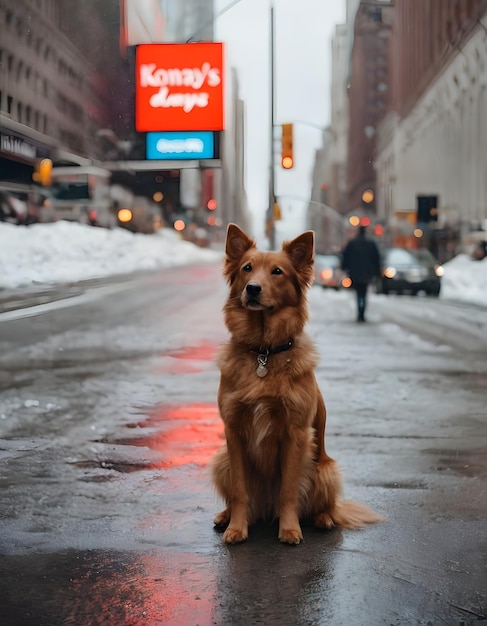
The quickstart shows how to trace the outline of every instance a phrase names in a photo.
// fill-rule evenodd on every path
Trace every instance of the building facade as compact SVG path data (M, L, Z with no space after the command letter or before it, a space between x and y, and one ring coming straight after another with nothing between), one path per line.
M252 232L251 216L248 207L245 185L245 104L239 95L239 86L237 72L232 68L227 76L226 111L226 130L222 133L221 150L222 166L220 186L221 192L220 210L217 212L223 227L232 222L237 223L247 232ZM221 229L219 238L223 239L225 233Z
M114 96L123 80L123 65L117 51L117 38L107 30L106 24L113 25L119 4L114 0L103 3L103 9L93 0L74 4L64 0L0 0L0 131L2 139L0 150L0 161L3 177L26 185L32 183L32 173L38 158L49 157L59 163L81 163L101 156L101 147L97 139L97 131L111 123L116 110L118 120L124 117L123 108Z
M432 0L420 4L410 0L396 2L391 54L393 77L393 98L391 110L379 129L375 166L377 177L377 215L387 224L393 237L406 236L417 223L425 235L426 245L443 260L448 259L478 233L487 228L487 183L483 165L487 158L487 4L484 0Z
M199 162L193 173L182 177L178 162L160 163L160 171L143 167L146 156L146 133L135 131L135 50L138 43L181 43L213 40L213 1L209 0L85 0L0 0L0 192L24 195L42 190L33 181L33 175L41 160L47 157L55 166L101 164L112 170L112 183L129 188L133 194L151 198L156 191L162 192L161 214L167 223L184 211L189 219L198 213L198 222L205 216L206 206L202 191L205 184L211 180L211 190L217 201L218 209L208 217L222 221L241 213L243 222L247 219L245 192L243 188L243 151L244 107L238 96L234 76L228 71L228 127L215 141L216 153L207 175L203 176L203 163ZM225 154L226 166L222 170L220 153ZM123 166L125 162L140 164L138 168Z
M347 92L349 68L351 31L348 24L336 26L336 32L332 42L332 73L331 96L331 138L332 142L330 179L328 183L328 201L331 207L344 215L348 210L347 177L348 129L349 125L349 106Z
M331 125L323 134L323 147L316 152L315 164L312 177L312 190L307 212L307 227L316 231L317 248L324 252L332 252L341 248L347 233L346 222L344 217L350 209L347 181L347 169L350 120L348 90L350 82L350 62L353 45L354 21L361 0L346 0L346 22L337 26L331 43L332 59L332 72L330 97Z
M330 96L331 124L323 133L322 147L316 151L312 177L312 188L306 216L306 227L315 231L316 239L316 249L321 253L335 252L342 247L345 232L343 215L348 211L346 176L349 118L347 91L350 51L350 30L348 24L336 25L335 34L331 41L332 62L331 91ZM347 4L347 14L351 9L349 0Z
M364 202L363 197L365 191L375 194L376 186L374 164L377 128L390 107L391 89L390 64L390 49L393 17L394 13L393 2L369 2L365 0L359 5L354 22L348 91L349 115L347 166L346 170L348 211L354 211L358 208L365 208L373 212L375 201Z

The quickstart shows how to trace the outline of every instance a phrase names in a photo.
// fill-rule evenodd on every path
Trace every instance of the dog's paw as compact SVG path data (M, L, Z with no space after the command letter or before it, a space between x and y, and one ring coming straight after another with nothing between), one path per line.
M223 536L223 542L230 544L234 544L244 542L248 537L248 531L236 528L228 527Z
M216 515L213 521L214 525L217 527L223 527L227 526L230 520L230 516L229 509L225 509Z
M335 524L332 518L328 513L322 512L323 513L316 514L313 519L314 525L316 528L329 529L334 528Z
M279 530L279 542L286 543L296 545L300 543L303 539L302 533L300 528L282 529Z

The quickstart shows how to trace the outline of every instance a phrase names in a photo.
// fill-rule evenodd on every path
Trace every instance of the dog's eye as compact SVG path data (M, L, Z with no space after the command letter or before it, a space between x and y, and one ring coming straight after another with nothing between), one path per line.
M251 272L252 270L252 265L249 263L243 267L243 271L246 272Z
M278 267L277 267L272 270L272 274L276 275L283 274L283 271Z

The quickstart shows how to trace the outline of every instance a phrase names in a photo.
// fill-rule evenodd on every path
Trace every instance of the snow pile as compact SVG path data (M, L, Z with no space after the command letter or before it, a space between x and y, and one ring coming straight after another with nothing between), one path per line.
M112 230L63 221L51 224L39 224L26 227L0 223L0 288L13 288L38 283L62 283L143 270L149 270L193 263L212 262L221 259L222 253L202 248L183 240L171 229L163 229L152 235L134 234L121 228Z
M442 279L441 297L445 299L469 302L487 306L487 257L480 261L474 260L466 254L460 254L444 265L444 275Z
M64 283L117 274L189 264L221 261L222 251L203 249L183 240L171 229L163 229L152 235L135 234L123 229L110 230L61 221L56 223L22 226L0 223L0 288L12 288L38 284ZM481 261L473 260L466 254L461 254L445 264L440 297L450 300L463 301L487 306L487 258Z

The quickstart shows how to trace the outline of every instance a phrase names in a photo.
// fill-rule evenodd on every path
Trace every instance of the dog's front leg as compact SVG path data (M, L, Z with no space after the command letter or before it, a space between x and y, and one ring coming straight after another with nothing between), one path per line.
M230 469L230 490L227 505L230 510L230 522L223 536L224 541L231 544L243 542L248 538L248 505L249 501L246 481L245 478L245 470L242 445L237 435L226 432Z
M303 539L302 533L299 521L299 509L300 483L302 479L303 469L302 465L306 448L306 439L300 429L295 429L283 444L281 455L281 484L279 508L279 540L284 543L295 544L299 544Z

